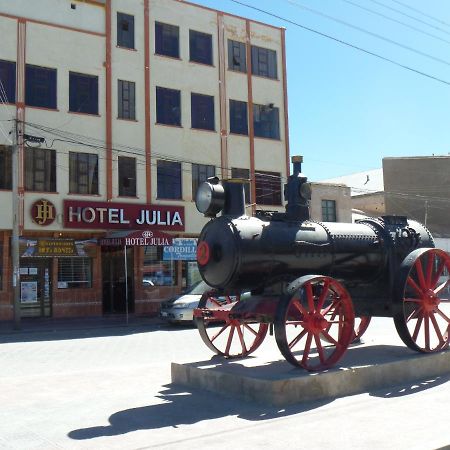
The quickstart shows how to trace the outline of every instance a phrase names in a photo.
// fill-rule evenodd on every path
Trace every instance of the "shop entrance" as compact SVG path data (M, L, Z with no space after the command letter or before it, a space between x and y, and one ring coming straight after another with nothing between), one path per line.
M116 246L118 247L109 246L107 247L102 247L102 269L103 291L103 314L122 314L127 312L127 301L128 303L128 313L134 313L134 255L132 247ZM127 297L127 287L128 289L128 300ZM125 259L127 267L125 268Z
M52 259L43 257L41 258L22 257L20 260L20 295L21 317L51 317L52 307L51 299L52 285L52 272L51 267Z

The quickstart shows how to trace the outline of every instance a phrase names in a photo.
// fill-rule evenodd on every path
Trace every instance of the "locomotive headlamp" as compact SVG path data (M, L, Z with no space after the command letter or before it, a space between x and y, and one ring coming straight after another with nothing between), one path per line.
M307 182L301 184L299 191L301 197L306 200L311 200L311 184Z
M199 212L204 214L207 217L214 217L223 209L225 202L225 194L223 186L219 183L219 179L216 177L210 177L208 181L201 184L197 190L196 199L196 206Z

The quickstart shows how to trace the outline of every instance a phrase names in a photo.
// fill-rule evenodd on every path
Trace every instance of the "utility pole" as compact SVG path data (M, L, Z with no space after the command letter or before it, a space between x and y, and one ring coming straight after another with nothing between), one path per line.
M13 304L14 306L14 328L17 330L21 328L20 291L20 267L19 244L19 190L18 186L19 176L19 154L17 121L14 121L12 155L12 203L13 221L11 245L12 267Z

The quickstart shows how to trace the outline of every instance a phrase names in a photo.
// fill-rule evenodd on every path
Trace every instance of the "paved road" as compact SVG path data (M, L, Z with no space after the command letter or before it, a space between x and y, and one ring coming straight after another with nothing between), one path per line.
M283 409L247 403L205 392L171 385L170 363L206 360L211 357L209 350L202 344L196 330L189 328L174 328L153 323L106 327L96 330L89 328L0 334L0 449L30 450L35 449L212 449L341 449L438 449L450 445L449 407L450 403L450 377L440 377L350 397L298 405ZM392 320L378 318L367 331L366 340L376 340L382 332L393 333ZM274 339L268 337L259 351L273 351Z

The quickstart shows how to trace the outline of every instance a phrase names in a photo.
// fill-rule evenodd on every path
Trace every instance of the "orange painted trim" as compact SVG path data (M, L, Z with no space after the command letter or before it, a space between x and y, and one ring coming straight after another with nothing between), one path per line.
M282 76L283 88L284 110L284 121L285 143L286 171L286 178L288 178L290 174L290 150L289 131L288 108L287 76L286 56L285 35L285 30L283 27L281 30L282 58L282 68L283 72Z
M244 17L237 15L225 12L201 5L200 5L183 0L175 0L175 1L195 7L209 11L218 13L222 13L224 15L235 18L251 22L252 23L258 24L279 30L282 27L277 27L273 25L258 21L247 19Z
M11 18L9 19L17 20L25 22L28 22L41 25L46 26L62 29L69 31L77 32L102 37L106 37L105 33L95 32L67 26L53 23L49 22L43 21L27 18L21 16L17 16L3 13L0 13L0 17Z
M111 56L111 27L112 19L111 0L106 0L105 20L106 38L105 46L106 52L105 60L106 74L105 78L106 88L106 100L105 104L106 114L106 200L109 201L112 199L112 79Z
M148 204L152 204L151 171L151 134L150 91L150 28L149 5L149 0L144 0L144 83L145 85L144 90L145 112L145 151L146 163L145 167L146 177L146 199Z
M253 102L252 79L251 49L251 40L250 21L246 19L246 49L247 71L248 104L248 119L250 162L250 185L252 209L252 214L254 214L256 210L256 193L255 170L255 158L254 133L253 110Z

